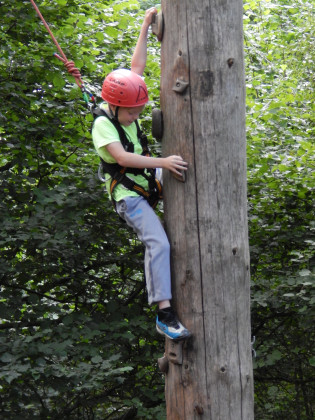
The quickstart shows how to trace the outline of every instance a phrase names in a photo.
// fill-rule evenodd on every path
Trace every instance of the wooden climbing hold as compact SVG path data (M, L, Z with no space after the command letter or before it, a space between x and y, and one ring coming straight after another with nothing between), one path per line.
M174 364L181 365L182 365L183 360L183 356L182 352L183 346L184 341L177 341L166 340L166 356L169 361L170 362Z
M177 180L183 183L185 183L186 179L186 175L185 171L181 171L181 175L178 175L173 172L171 172L172 176Z
M152 33L155 34L159 42L161 42L163 37L164 25L164 20L163 13L161 12L157 13L159 14L153 15L151 27L152 27Z
M158 364L159 368L162 373L168 373L169 366L169 362L167 357L164 354L164 356L158 359Z
M172 90L176 92L176 93L183 94L186 90L189 85L189 83L184 81L180 79L177 79L174 86L173 86Z

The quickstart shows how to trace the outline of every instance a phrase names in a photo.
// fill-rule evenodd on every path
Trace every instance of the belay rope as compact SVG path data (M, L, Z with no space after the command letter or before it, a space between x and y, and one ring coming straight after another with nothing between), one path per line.
M116 187L120 183L130 190L134 191L145 198L153 208L162 197L162 188L160 182L155 177L155 170L149 170L150 176L146 176L144 169L141 170L122 167L118 165L111 165L101 160L104 171L105 170L112 176L111 191L111 195ZM60 54L54 53L54 56L63 62L69 74L74 77L76 83L82 92L84 101L91 112L94 118L97 117L96 102L94 96L86 90L79 71L75 66L74 61L69 61L63 51L37 6L34 0L30 0L30 1L39 17L47 30L52 40L56 46ZM149 193L139 185L126 176L128 172L136 174L140 174L147 179L149 186ZM143 149L143 155L149 156L150 154L147 145L147 141L145 135L144 138L137 122L137 133ZM126 147L128 141L124 142L123 139L123 131L119 125L109 118L116 128L119 134L122 144ZM99 115L104 115L101 111Z
M80 72L75 66L74 61L69 61L63 51L55 37L49 27L49 26L42 15L34 0L30 0L30 1L39 17L43 23L49 34L52 40L56 46L60 54L54 53L54 56L63 62L69 74L75 78L76 83L81 90L83 97L83 99L90 110L95 107L95 98L91 93L87 91L81 78Z

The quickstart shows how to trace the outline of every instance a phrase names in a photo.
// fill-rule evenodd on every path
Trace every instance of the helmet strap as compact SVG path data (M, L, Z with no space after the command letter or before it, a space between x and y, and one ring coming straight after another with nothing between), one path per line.
M112 108L111 109L111 105L109 105L109 108L110 114L112 118L113 119L118 121L118 114L119 108L120 107L116 106L115 113L114 115Z

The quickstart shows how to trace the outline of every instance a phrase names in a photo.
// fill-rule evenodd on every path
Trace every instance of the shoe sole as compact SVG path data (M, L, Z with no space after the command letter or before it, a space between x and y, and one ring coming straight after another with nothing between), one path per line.
M167 338L168 338L173 341L182 341L191 337L192 334L190 332L188 335L176 337L172 337L168 335L157 325L156 324L156 329L159 334L165 336Z

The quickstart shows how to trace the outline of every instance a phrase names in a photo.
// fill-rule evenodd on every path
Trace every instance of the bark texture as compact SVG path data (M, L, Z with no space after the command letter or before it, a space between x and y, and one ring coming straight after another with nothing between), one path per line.
M173 294L173 303L182 321L193 333L193 338L183 344L181 360L173 357L176 363L170 362L166 380L167 420L191 420L203 418L208 420L253 420L253 385L250 326L250 284L247 216L245 116L245 92L242 21L243 17L243 4L241 0L162 0L162 10L164 18L164 34L161 46L161 109L163 113L164 129L162 148L164 155L179 154L190 164L185 183L179 182L167 173L164 178L164 195L165 223L171 246ZM166 354L172 352L171 343L166 343ZM179 350L174 347L173 355Z

